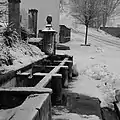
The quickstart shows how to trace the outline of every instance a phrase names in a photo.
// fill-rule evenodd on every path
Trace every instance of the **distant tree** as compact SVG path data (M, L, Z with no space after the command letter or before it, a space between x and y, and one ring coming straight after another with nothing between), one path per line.
M8 9L7 5L8 7L8 2L5 0L1 0L0 3L0 22L2 22L6 24L6 23L8 19L7 17L8 13Z
M60 12L65 12L64 6L69 4L69 0L60 0Z
M71 0L71 4L72 2L71 6L72 16L78 20L79 21L86 26L85 42L85 45L87 45L87 38L89 25L92 23L93 24L96 20L99 15L103 12L103 9L102 0Z
M104 27L105 27L108 19L110 17L113 15L115 15L117 13L116 9L120 4L120 0L103 0L104 11L102 17L103 15L103 21L102 19L103 23L102 22L103 26ZM120 12L119 11L119 13L120 13Z

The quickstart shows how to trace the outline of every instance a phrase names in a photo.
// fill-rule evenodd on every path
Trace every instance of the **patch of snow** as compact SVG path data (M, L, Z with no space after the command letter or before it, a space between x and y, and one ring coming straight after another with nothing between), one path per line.
M98 116L94 115L82 115L75 113L69 113L69 109L68 111L64 106L55 106L52 108L52 112L56 115L52 115L52 119L55 120L100 120L100 118Z
M116 101L115 96L116 95L115 92L116 88L117 90L116 85L116 81L119 81L120 80L118 76L113 74L114 73L110 73L105 65L95 64L93 65L92 65L83 70L80 74L81 75L77 78L78 80L78 81L73 83L72 86L73 86L72 91L73 92L75 92L91 96L92 97L96 97L100 99L101 101L101 107L106 107L113 108L113 102Z
M94 115L80 115L73 113L68 113L66 114L59 115L57 116L53 116L53 120L100 120L99 117L98 117Z
M97 47L96 50L96 52L104 52L104 51L101 47Z

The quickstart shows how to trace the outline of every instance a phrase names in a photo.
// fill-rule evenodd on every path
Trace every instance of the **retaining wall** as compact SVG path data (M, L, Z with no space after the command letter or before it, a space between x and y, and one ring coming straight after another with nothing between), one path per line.
M120 37L120 27L104 27L106 28L100 27L100 29L108 33L109 34L110 34L116 37Z

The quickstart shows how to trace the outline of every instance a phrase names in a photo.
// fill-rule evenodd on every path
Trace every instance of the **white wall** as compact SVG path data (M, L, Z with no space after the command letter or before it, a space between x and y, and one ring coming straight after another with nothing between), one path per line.
M21 0L21 8L23 8L27 10L28 12L28 9L37 9L38 11L38 30L41 29L43 29L45 27L46 23L46 19L47 15L50 15L48 14L52 15L53 19L53 22L52 23L54 28L58 33L59 29L59 0Z

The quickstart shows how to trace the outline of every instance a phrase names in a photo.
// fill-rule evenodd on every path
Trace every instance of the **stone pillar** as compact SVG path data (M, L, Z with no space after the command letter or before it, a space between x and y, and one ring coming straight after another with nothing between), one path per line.
M8 19L9 25L14 24L10 27L13 29L17 29L16 30L20 35L20 4L21 0L8 0Z
M61 66L60 71L60 72L62 75L62 86L63 88L67 88L68 86L68 66Z
M56 32L57 34L56 30L54 30L51 23L52 21L52 16L50 15L48 15L46 19L47 23L46 27L42 30L43 35L42 46L42 51L46 53L44 54L51 55L55 55L56 53Z
M28 27L30 30L34 35L34 37L37 37L37 16L38 10L34 9L30 9L29 12L28 20L29 18L28 23L29 21L28 25L29 23Z
M53 106L54 105L61 104L62 98L62 76L60 75L54 75L53 77L52 75L51 86L53 92L51 96L53 98L51 98Z

